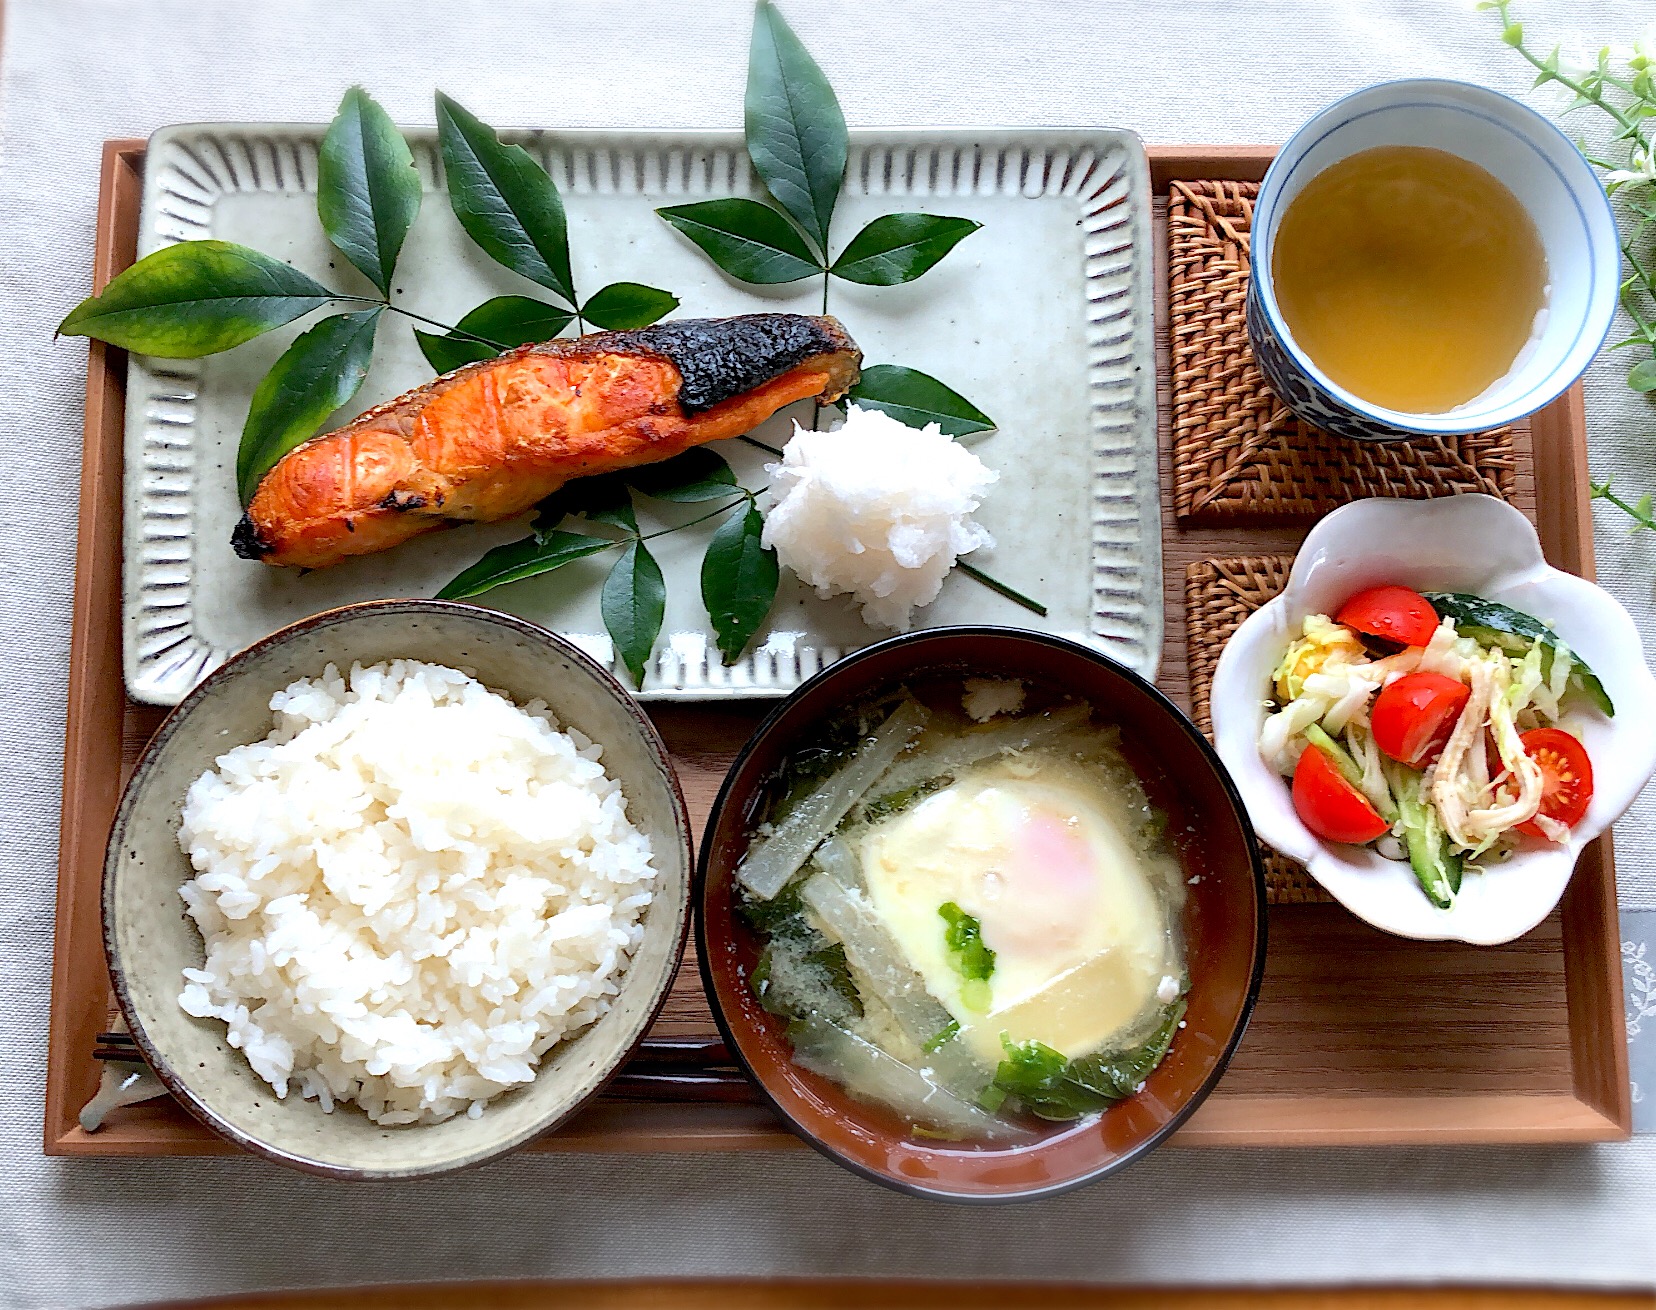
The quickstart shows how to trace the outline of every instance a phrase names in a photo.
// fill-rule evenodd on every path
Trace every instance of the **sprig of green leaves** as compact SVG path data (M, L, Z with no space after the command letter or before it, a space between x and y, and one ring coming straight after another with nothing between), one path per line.
M1573 94L1563 114L1589 108L1609 118L1615 127L1610 145L1622 158L1586 157L1603 172L1606 190L1619 200L1629 220L1621 223L1621 248L1628 272L1620 287L1620 304L1633 323L1633 332L1611 345L1612 350L1633 349L1643 356L1632 365L1626 378L1630 388L1645 395L1656 393L1656 139L1651 126L1656 117L1656 63L1644 52L1636 52L1622 68L1616 65L1609 47L1601 48L1591 66L1580 70L1564 67L1558 46L1543 57L1527 44L1523 23L1514 20L1510 0L1480 0L1476 8L1495 13L1501 24L1501 39L1537 70L1533 86L1560 85ZM1651 527L1649 494L1632 503L1610 492L1608 482L1593 486L1593 496L1617 507L1634 519L1634 531Z
M493 257L568 302L564 306L517 294L491 298L451 327L391 301L397 260L421 208L422 188L409 146L384 110L359 86L346 92L318 150L317 214L327 238L376 289L377 297L335 290L286 264L245 246L214 240L180 242L147 255L69 312L58 333L92 337L137 352L163 358L194 358L229 350L328 305L343 309L296 337L255 390L236 457L238 489L245 503L275 460L310 437L356 395L369 368L380 316L387 310L440 330L415 333L422 352L439 373L517 346L557 337L573 322L617 329L642 327L679 307L677 296L639 283L613 282L580 304L575 296L561 196L548 173L520 146L503 144L496 132L449 98L438 93L439 138L451 203L467 234Z
M757 492L742 487L724 459L707 448L694 448L671 460L618 473L574 480L539 505L530 537L495 548L439 591L438 599L468 599L507 584L554 572L577 560L612 548L622 552L603 583L599 609L617 654L637 685L642 685L665 612L665 580L646 543L724 515L725 519L708 542L701 570L701 590L724 662L734 664L768 618L780 582L776 553L762 545L763 518L756 507ZM678 504L724 502L685 523L643 532L637 516L636 496ZM572 517L618 530L617 536L571 533L562 526Z
M1641 494L1636 501L1630 502L1613 491L1611 480L1590 484L1592 499L1606 501L1633 520L1632 532L1647 531L1656 531L1656 510L1653 506L1653 495L1648 492Z
M569 315L583 332L587 321L606 329L633 329L651 324L678 307L679 299L668 292L633 282L610 283L583 303L576 294L564 205L553 177L521 146L501 141L499 133L440 91L436 98L440 149L452 211L470 238L496 262L548 290L567 306ZM423 338L421 344L430 361L432 352ZM441 348L436 348L440 359L452 356Z
M970 219L920 213L892 213L873 219L830 259L830 229L850 153L845 118L826 76L770 0L761 0L755 12L744 109L744 139L752 166L776 207L748 198L717 199L659 208L657 214L704 252L725 274L751 285L785 284L821 275L823 313L828 312L829 284L835 278L866 285L893 286L919 279L981 225ZM890 365L869 369L850 399L901 418L947 398L943 409L921 421L940 421L954 434L992 429L994 423L961 395L919 371Z

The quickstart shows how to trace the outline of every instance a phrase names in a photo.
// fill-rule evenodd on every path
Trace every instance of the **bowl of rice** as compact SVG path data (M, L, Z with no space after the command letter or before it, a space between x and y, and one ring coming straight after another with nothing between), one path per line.
M448 601L392 600L345 607L296 623L240 653L202 682L169 716L142 754L117 811L106 858L103 897L105 945L120 1007L144 1056L177 1099L228 1140L279 1162L332 1177L381 1179L433 1174L483 1162L556 1127L597 1094L635 1049L664 1001L683 950L689 919L691 835L685 804L663 742L632 696L593 660L561 638L511 615Z

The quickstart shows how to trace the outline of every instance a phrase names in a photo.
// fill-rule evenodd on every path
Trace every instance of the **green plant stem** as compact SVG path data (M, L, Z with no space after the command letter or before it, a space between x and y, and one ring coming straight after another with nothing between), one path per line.
M785 454L782 450L743 433L739 439L780 459Z
M441 322L405 308L386 299L340 294L335 299L358 304L382 306L389 311L442 330L461 339L474 341L500 351L510 350L509 346Z
M957 560L956 567L968 576L1043 618L1049 614L1047 607L988 574L975 566L962 560Z
M1591 498L1607 502L1634 520L1635 526L1634 531L1643 530L1656 531L1656 516L1644 502L1637 505L1631 504L1612 491L1610 482L1591 484Z
M762 487L754 491L743 488L736 488L741 493L736 498L707 513L678 525L647 534L636 534L618 539L618 544L624 544L631 540L647 541L691 527L723 514L741 503L753 504L758 496L769 488Z
M1574 93L1583 101L1593 105L1607 114L1636 139L1644 139L1638 123L1618 107L1605 99L1597 87L1590 88L1548 66L1546 61L1538 58L1521 40L1512 46L1531 66ZM1506 30L1512 26L1509 14L1510 0L1499 0L1495 7Z

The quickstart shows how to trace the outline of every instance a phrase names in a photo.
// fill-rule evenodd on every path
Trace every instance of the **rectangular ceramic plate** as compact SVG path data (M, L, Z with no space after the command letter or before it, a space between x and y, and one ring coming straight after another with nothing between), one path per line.
M971 444L1000 478L979 514L998 542L971 560L1049 607L1043 620L956 571L918 621L927 626L976 621L1042 628L1091 644L1153 678L1161 650L1149 172L1143 147L1132 133L1099 129L964 131L922 129L855 133L833 236L836 251L873 216L899 210L973 217L984 225L920 281L881 289L833 281L828 309L843 319L871 363L900 363L931 373L968 397L1002 426ZM133 698L171 705L234 651L286 624L333 606L384 596L429 596L490 547L524 536L527 520L459 528L307 575L246 562L232 554L235 449L254 385L308 319L224 354L193 362L132 358L126 416L124 675ZM516 136L549 169L566 198L577 288L585 294L613 280L641 281L676 292L686 317L761 311L821 312L820 280L756 289L730 281L652 212L656 206L760 191L737 133L589 132ZM326 242L314 210L319 126L214 124L164 128L150 140L138 242L140 256L182 239L216 238L251 245L351 294L372 289ZM783 694L835 658L879 638L845 596L823 600L788 575L767 626L737 665L722 666L700 600L698 567L712 523L656 542L668 589L667 617L641 695L653 699L709 699ZM395 301L449 324L488 297L539 289L491 262L460 230L443 192L432 129L407 132L427 195L399 263ZM565 634L603 663L617 668L597 607L607 556L489 594L487 600ZM383 320L374 366L351 414L430 379L405 317ZM766 454L740 441L719 446L748 487L763 485ZM803 407L772 419L754 435L780 446Z

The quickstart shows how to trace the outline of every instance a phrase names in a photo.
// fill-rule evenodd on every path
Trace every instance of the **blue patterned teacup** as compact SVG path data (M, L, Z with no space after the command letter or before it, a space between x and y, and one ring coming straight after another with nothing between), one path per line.
M1383 441L1484 431L1520 419L1554 400L1580 376L1604 342L1617 306L1621 254L1610 204L1587 160L1549 120L1515 100L1487 89L1457 81L1422 79L1385 83L1356 92L1319 113L1298 131L1273 161L1260 187L1252 221L1251 278L1246 314L1249 337L1261 369L1273 388L1298 418L1314 426L1354 439ZM1273 245L1281 217L1307 182L1336 162L1370 148L1397 145L1433 147L1460 156L1492 173L1518 198L1536 224L1549 266L1549 299L1538 331L1505 378L1465 405L1442 413L1408 413L1369 403L1332 381L1294 341L1279 312L1271 277Z

